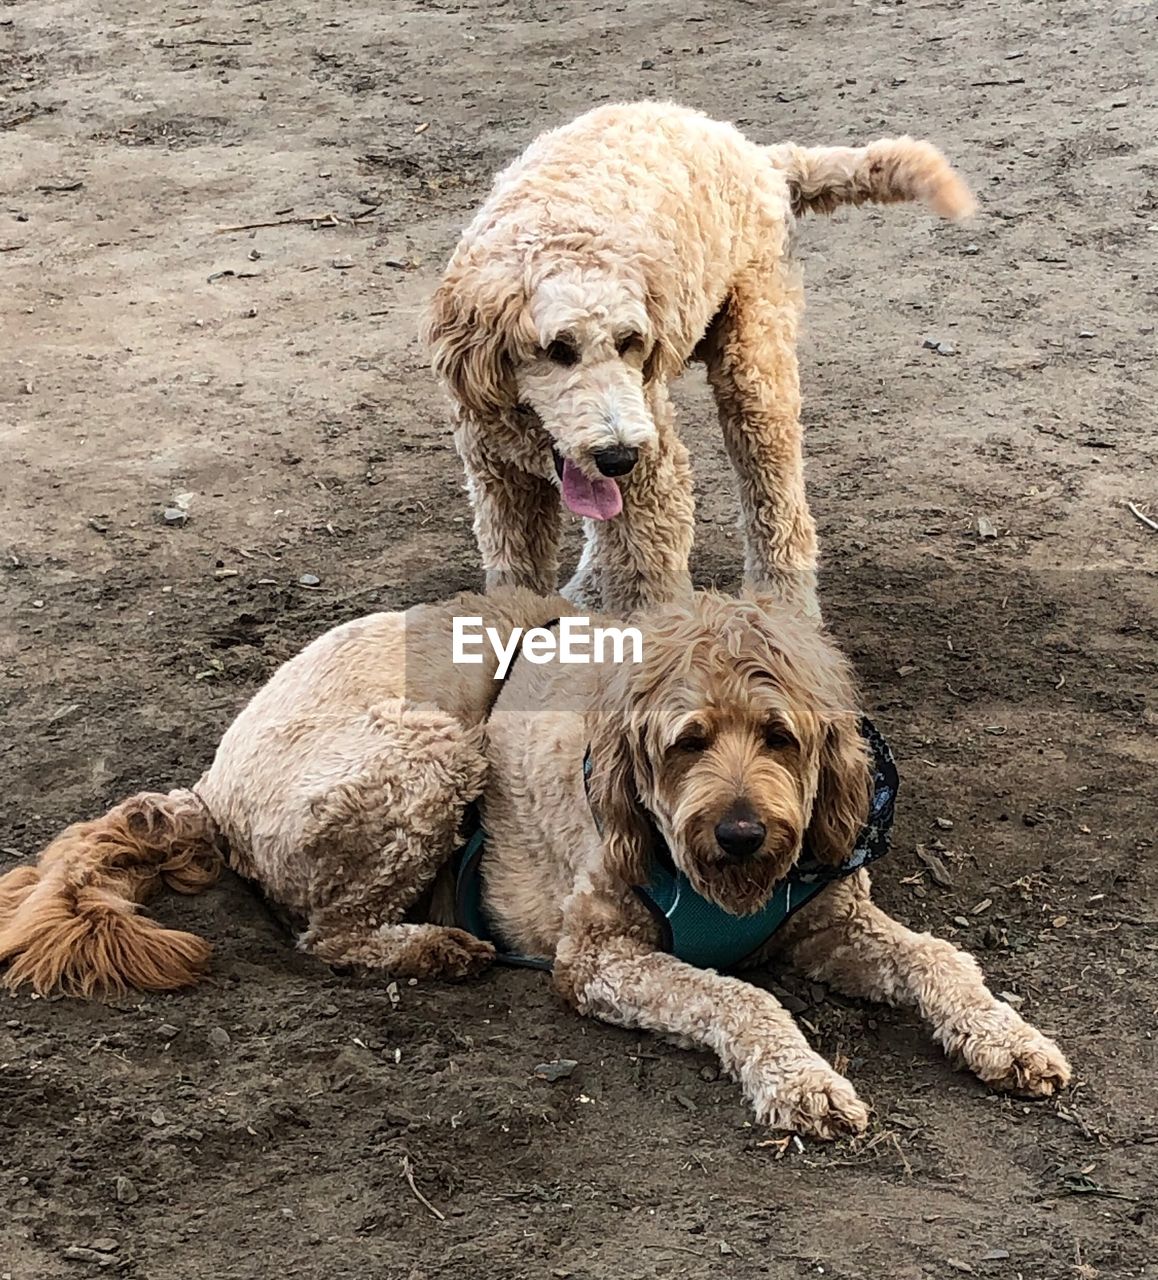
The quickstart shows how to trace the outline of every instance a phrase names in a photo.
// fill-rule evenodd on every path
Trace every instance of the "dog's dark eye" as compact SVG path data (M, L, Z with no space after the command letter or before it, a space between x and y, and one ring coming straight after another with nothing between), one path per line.
M574 366L579 360L579 355L574 345L567 341L558 339L551 342L545 349L545 353L548 359L555 363L564 367Z
M773 722L765 726L763 733L764 742L766 747L771 750L781 750L797 746L796 740L790 731L781 724Z
M621 357L631 352L639 350L642 346L643 341L642 337L639 333L633 332L617 338L616 347L617 352Z
M698 754L706 750L710 744L706 734L698 730L689 730L680 736L672 747L674 751L685 754Z

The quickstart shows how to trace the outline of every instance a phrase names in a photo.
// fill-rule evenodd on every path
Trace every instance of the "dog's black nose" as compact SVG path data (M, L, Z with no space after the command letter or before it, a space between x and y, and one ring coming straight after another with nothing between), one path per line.
M630 473L636 464L638 457L638 449L633 447L618 445L607 449L595 451L592 456L598 470L603 476L616 477Z
M737 813L729 813L715 826L714 833L717 842L722 851L731 859L739 861L750 857L760 849L767 834L765 825L751 812L745 814Z

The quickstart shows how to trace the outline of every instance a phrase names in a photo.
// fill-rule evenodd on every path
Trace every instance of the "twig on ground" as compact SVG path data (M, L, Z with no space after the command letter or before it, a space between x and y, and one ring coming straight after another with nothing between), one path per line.
M687 1247L675 1244L661 1243L641 1242L642 1246L646 1248L670 1250L688 1254L702 1258L707 1258L706 1254L700 1251Z
M423 1194L416 1185L410 1160L408 1156L404 1156L402 1160L402 1171L411 1191L419 1202L439 1221L445 1221L445 1215L436 1208Z
M252 45L252 40L241 39L195 38L187 40L175 41L167 43L162 42L158 47L165 48L172 48L196 45L221 46L226 47Z
M1125 505L1131 513L1150 528L1154 530L1158 530L1158 523L1140 510L1138 506L1133 503L1128 501Z
M290 225L315 224L319 226L332 227L343 225L357 225L376 216L374 211L348 218L341 218L331 211L322 214L297 216L217 228L216 234L234 233L258 229Z

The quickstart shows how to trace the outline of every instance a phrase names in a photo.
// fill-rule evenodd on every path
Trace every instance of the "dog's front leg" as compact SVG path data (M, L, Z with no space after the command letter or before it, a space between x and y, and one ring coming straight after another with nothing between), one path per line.
M554 974L557 989L579 1011L617 1025L649 1030L716 1053L724 1067L740 1081L761 1122L826 1140L865 1129L869 1115L850 1083L813 1050L786 1011L771 994L738 979L693 967L630 936L602 932L565 935L557 951Z
M870 902L868 873L863 873L831 887L792 922L787 957L811 978L828 983L842 993L897 1005L915 1006L947 1052L993 1087L1031 1096L1048 1096L1064 1086L1071 1076L1070 1066L1057 1046L989 991L974 957L929 934L917 934L895 921Z
M500 421L493 426L494 441L487 436L491 428L463 415L456 426L455 441L466 472L467 486L474 514L474 531L485 573L487 591L506 586L524 587L544 595L556 590L561 516L558 492L549 480L519 467L503 454L504 431L509 425Z
M656 427L657 439L654 448L642 458L623 486L623 512L609 521L584 521L587 540L578 568L562 594L577 605L598 608L620 617L638 608L667 603L692 592L689 564L694 535L694 500L688 451L676 435L673 410L666 384L653 381L644 391Z

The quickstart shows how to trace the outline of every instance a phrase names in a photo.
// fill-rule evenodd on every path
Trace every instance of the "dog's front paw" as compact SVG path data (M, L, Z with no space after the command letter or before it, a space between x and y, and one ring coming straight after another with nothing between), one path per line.
M1071 1067L1055 1043L1021 1018L1009 1006L999 1005L996 1009L976 1021L956 1037L950 1047L951 1053L987 1084L996 1089L1031 1097L1049 1097L1068 1084L1071 1077Z
M862 1132L868 1126L869 1114L850 1082L818 1057L814 1061L786 1068L772 1061L759 1063L751 1073L745 1072L745 1084L759 1120L775 1128L788 1130L824 1141Z

